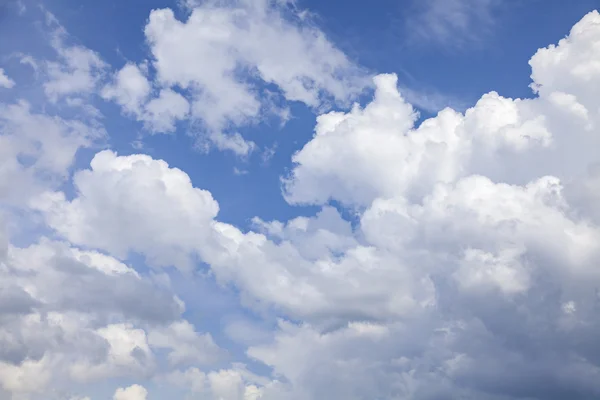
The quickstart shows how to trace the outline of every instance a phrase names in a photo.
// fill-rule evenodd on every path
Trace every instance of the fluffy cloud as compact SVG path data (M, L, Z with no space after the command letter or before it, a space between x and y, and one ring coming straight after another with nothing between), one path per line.
M586 15L558 45L539 50L531 60L534 98L510 100L495 92L486 94L464 114L448 108L417 126L418 114L399 92L395 75L378 75L373 100L344 112L329 112L318 117L314 136L293 158L294 166L284 180L284 197L292 204L320 205L317 215L281 221L252 220L252 228L246 231L218 220L219 206L209 192L195 187L186 173L144 154L120 156L110 150L97 153L88 168L73 174L73 192L44 181L25 198L58 238L42 238L27 246L11 244L11 235L0 237L0 388L16 396L115 378L142 380L154 378L168 390L177 387L198 398L230 400L309 400L318 398L511 399L594 398L600 396L600 355L596 349L600 325L597 320L600 250L598 163L600 104L592 89L600 82L600 13ZM336 84L303 70L300 81L274 69L271 58L245 40L282 35L303 48L305 29L281 20L281 4L241 2L221 4L203 3L182 23L168 10L153 11L146 29L158 75L151 83L142 67L128 64L103 93L140 119L150 111L155 89L190 94L192 114L209 94L216 107L214 131L226 135L220 124L239 124L258 115L262 104L253 81L237 80L237 67L253 68L261 80L278 85L287 98L316 106L327 96L342 102L351 96L335 90ZM190 274L200 261L219 284L233 286L243 305L272 321L280 319L273 332L245 350L253 365L264 364L273 372L260 377L241 364L212 368L222 353L212 337L183 318L184 306L167 284L126 264L139 253L152 268L175 266ZM1 113L8 165L6 177L31 176L46 170L59 181L69 170L76 149L86 145L89 134L73 134L76 144L53 147L30 133L41 125L54 127L55 137L73 139L66 120L35 115L22 102ZM116 390L114 400L151 398L146 388L135 385ZM177 114L162 114L160 100L154 115L174 124ZM235 99L219 98L222 86L241 96ZM199 36L180 49L172 43L190 35ZM214 57L214 65L197 62L199 55ZM31 162L24 162L21 153L34 148Z
M105 100L112 100L121 106L124 112L133 116L144 123L146 129L152 132L172 132L175 128L175 122L186 118L190 107L188 101L180 94L170 89L162 89L157 97L150 99L152 89L151 84L140 67L130 63L125 66L114 75L113 82L103 88L101 95Z
M126 113L131 113L135 115L139 115L143 104L151 92L151 85L146 76L142 68L134 64L130 63L125 65L122 69L115 73L112 83L106 86L102 89L101 95L106 99L112 100L122 107Z
M15 86L15 82L7 76L4 70L5 69L0 68L0 87L9 89Z
M175 386L186 388L191 392L193 396L202 396L199 398L226 400L257 400L262 398L264 387L272 387L276 386L276 382L270 382L262 377L262 379L249 372L243 365L235 365L233 369L214 371L207 374L195 368L191 368L183 371L176 371L171 373L165 377L165 381Z
M600 259L600 230L596 222L596 173L587 167L599 161L595 152L586 148L597 142L598 104L588 87L599 78L594 69L599 37L598 13L591 13L573 28L571 35L556 46L541 50L532 59L534 87L539 96L532 99L508 99L495 92L487 94L463 114L449 109L415 127L416 113L397 90L395 75L377 76L374 100L364 107L356 106L347 113L333 112L319 116L314 138L294 156L295 166L284 182L287 201L325 206L317 216L283 222L254 220L255 231L246 232L216 220L218 207L208 193L194 188L186 174L145 156L117 156L108 152L98 154L90 170L81 172L74 178L79 193L70 202L55 193L41 210L52 227L77 244L98 247L121 256L127 251L138 251L159 265L180 264L177 254L206 261L219 283L236 285L246 306L301 322L281 322L272 342L249 348L247 355L272 367L285 382L264 381L253 383L230 371L207 373L192 369L170 375L171 382L187 383L193 390L221 398L245 398L249 385L265 399L363 398L439 398L443 396L484 399L569 397L584 398L597 395L600 369L593 343L600 329L594 318L600 275L595 267ZM333 200L350 207L358 219L353 226L326 204ZM130 229L91 218L102 210L103 220L133 222ZM110 202L96 186L127 202ZM170 221L162 221L157 210L169 207ZM116 244L113 225L125 232ZM142 219L139 210L159 218ZM558 158L566 165L551 165ZM92 225L95 232L82 234ZM517 168L534 163L530 169Z
M148 393L144 387L140 385L133 385L126 388L118 388L113 397L113 400L146 400Z
M264 86L275 85L287 101L300 101L315 109L331 102L344 104L357 95L366 83L360 70L317 29L311 24L306 15L296 10L289 3L267 0L255 1L239 0L228 2L210 1L189 5L190 16L184 21L178 20L171 9L152 10L145 31L152 57L151 64L156 72L156 86L162 88L158 97L142 105L149 92L149 83L136 65L128 64L116 74L114 82L104 90L103 97L114 100L153 131L172 131L176 120L186 119L189 110L193 121L199 121L206 133L202 138L204 145L245 155L254 150L254 143L246 140L234 130L238 127L257 122L268 116L287 115L269 97ZM174 86L184 90L187 100L172 89Z
M187 175L163 162L139 155L119 157L110 152L101 152L93 159L91 170L78 172L74 179L79 196L67 202L62 193L48 193L36 200L33 205L44 213L48 224L75 244L102 248L123 259L131 251L143 254L151 264L159 266L173 265L186 269L195 256L207 262L218 280L223 283L234 282L241 288L248 302L281 308L294 315L305 317L332 319L377 315L381 317L409 313L414 306L429 304L432 285L425 276L415 276L401 260L394 259L389 252L358 244L352 235L352 229L334 209L328 208L314 218L292 220L284 226L277 222L266 223L257 221L270 237L252 232L244 233L233 226L215 221L218 206L209 193L193 187ZM168 210L163 219L159 218L158 210ZM403 287L405 292L391 290ZM156 216L151 219L145 218L146 214ZM254 264L261 268L247 268ZM107 185L113 189L106 193Z
M324 332L317 326L284 324L273 345L251 348L248 354L268 364L292 382L292 395L300 399L333 397L354 398L439 398L444 396L485 399L514 398L589 398L600 394L597 381L600 370L591 339L599 326L593 322L600 279L596 266L600 258L600 234L595 203L597 153L587 147L597 148L598 101L590 96L590 85L598 80L595 64L600 36L598 12L588 14L559 45L540 50L532 59L534 87L539 96L531 100L507 99L491 92L463 115L448 110L412 129L414 114L396 91L393 77L379 77L374 101L363 109L357 107L347 114L332 113L319 117L315 137L294 157L297 165L285 182L287 199L292 202L324 204L333 199L359 209L361 238L380 252L390 251L394 260L407 260L410 271L425 274L433 284L432 307L421 308L410 316L366 328L353 323L332 332Z
M121 157L110 151L104 151L97 154L91 162L91 170L80 171L72 178L79 196L69 202L62 192L47 193L34 201L34 207L45 212L48 224L74 243L99 248L110 252L121 258L126 258L129 252L137 252L145 254L149 263L158 266L174 265L185 269L191 266L190 254L204 237L219 208L209 192L194 188L187 174L175 168L169 168L168 164L144 155Z
M507 99L494 92L485 95L463 115L451 109L444 109L434 118L428 119L415 128L416 112L402 97L396 87L397 78L393 75L381 75L375 78L376 91L373 101L364 108L356 106L348 113L333 112L319 116L313 139L293 156L296 166L284 181L287 200L291 203L325 204L330 200L337 200L348 206L365 207L375 199L401 195L411 200L417 200L430 191L436 182L451 182L470 173L484 171L483 159L491 162L500 151L518 154L528 149L549 147L553 142L553 137L546 125L546 116L532 112L532 100Z

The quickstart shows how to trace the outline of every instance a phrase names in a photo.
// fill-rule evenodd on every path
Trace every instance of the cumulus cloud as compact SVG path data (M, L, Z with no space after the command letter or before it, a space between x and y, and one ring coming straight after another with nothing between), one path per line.
M153 373L162 356L154 353L165 350L175 353L175 361L201 360L208 364L221 352L209 335L179 328L174 331L183 342L172 344L169 329L188 326L181 316L184 310L184 303L164 286L139 273L121 261L98 251L76 247L69 243L34 234L29 245L16 245L11 242L16 235L26 242L31 235L28 224L37 225L20 214L31 217L30 201L45 193L61 187L69 176L79 149L91 146L105 134L103 128L94 123L35 112L29 103L21 101L16 104L0 104L0 141L2 145L1 182L0 273L0 389L11 398L34 398L48 392L70 393L73 385L120 377L145 377ZM162 332L168 338L154 342L155 332ZM184 355L186 342L194 351Z
M118 388L113 397L113 400L146 400L148 393L146 389L143 386L135 384L126 388Z
M174 121L191 117L204 133L201 139L205 149L213 147L245 156L255 148L255 144L243 138L235 129L258 122L266 117L288 115L285 108L268 99L266 86L275 85L284 100L301 102L315 109L331 103L345 104L361 92L366 83L362 71L328 40L324 34L286 2L266 0L257 1L237 0L225 2L211 1L189 4L189 16L183 21L177 19L172 9L158 9L151 12L144 32L151 52L151 65L156 71L155 85L161 89L159 96L142 105L149 92L149 83L136 65L128 64L116 74L114 83L102 92L105 98L114 100L153 131L173 131ZM186 93L184 98L175 88L182 89Z
M131 113L138 116L141 112L142 105L150 94L152 87L143 69L136 64L128 63L121 69L114 74L113 82L103 88L101 93L102 97L114 101L121 106L126 113Z
M77 171L73 181L79 196L69 201L62 192L47 192L32 203L34 207L45 213L48 224L74 243L102 249L125 259L130 252L144 253L150 265L163 266L174 265L184 269L191 267L190 253L202 239L219 209L218 205L209 192L194 188L187 174L180 170L169 167L167 163L144 155L136 155L121 157L110 151L104 151L97 154L91 162L91 170Z
M3 68L0 68L0 87L9 89L15 86L15 82L7 76Z
M551 145L553 138L546 125L547 116L531 110L543 100L507 99L494 92L484 95L473 108L468 109L464 115L446 107L436 116L414 127L417 114L411 105L406 102L396 87L397 79L395 75L381 75L375 78L376 91L373 101L363 108L356 106L348 113L332 112L318 117L314 138L292 157L296 165L290 176L284 179L287 200L291 203L325 204L330 200L336 200L350 206L366 206L379 197L392 197L400 194L411 199L417 199L430 192L436 182L451 182L469 173L480 172L478 156L492 157L500 151L517 154L529 148L543 148Z
M186 388L191 392L193 396L202 396L202 398L225 400L257 400L263 398L263 390L260 385L270 387L276 385L276 382L270 382L266 379L258 377L251 373L242 365L235 365L233 369L214 371L207 374L196 368L191 368L186 370L174 371L165 377L165 381L175 386Z
M156 98L151 98L152 87L143 69L136 65L129 63L117 72L113 78L113 82L105 86L100 93L105 100L112 100L121 106L125 113L133 116L144 123L145 128L149 131L155 133L164 133L174 131L176 121L185 119L188 115L190 106L187 100L180 94L170 89L162 89Z
M30 91L15 91L16 96L33 99L0 103L0 273L0 399L64 398L90 400L73 393L75 387L118 379L146 379L156 374L161 364L188 365L208 365L219 360L223 353L208 333L200 332L183 319L184 304L171 290L167 279L136 271L129 265L101 251L76 246L69 242L56 239L32 213L32 205L40 204L40 196L68 186L80 150L96 146L107 135L96 115L63 112L62 104L87 108L86 97L96 90L104 65L98 55L80 46L68 46L65 32L51 14L46 14L48 24L53 27L52 44L59 56L55 62L31 58L44 74L41 87L31 86ZM159 96L159 105L150 105L153 115L159 119L164 118ZM52 103L65 100L59 107L37 102L47 96ZM133 396L140 391L126 389L120 396Z
M416 127L417 113L401 96L395 75L376 76L374 100L349 111L325 113L318 118L314 137L293 157L294 167L284 181L286 199L291 203L322 205L322 211L314 217L293 219L287 222L254 220L254 231L243 232L234 226L216 220L218 206L208 193L194 187L185 173L146 156L118 156L109 152L99 153L89 170L76 175L77 196L70 202L54 192L39 204L50 226L77 244L101 248L121 256L127 251L138 251L159 265L179 265L178 253L207 262L219 283L236 285L246 306L300 322L281 321L272 342L250 347L247 355L270 366L285 382L270 380L251 383L264 399L365 398L439 398L444 396L482 399L519 398L587 398L600 394L598 358L593 348L600 327L594 321L600 275L595 267L600 259L600 230L597 224L595 170L587 167L599 161L595 151L600 108L589 87L600 78L596 66L600 16L596 11L583 18L559 45L540 50L531 60L536 98L511 100L491 91L463 114L448 108ZM210 391L223 398L245 398L249 383L231 371L208 373L185 369L170 376L172 382L195 382L192 390ZM343 219L329 201L345 204L358 219L354 225ZM129 201L115 203L106 199L100 188ZM170 208L170 221L161 220L157 210ZM125 233L115 243L113 224ZM110 224L92 218L100 212ZM131 230L117 222L129 218ZM142 219L140 211L157 218Z
M559 44L539 50L531 59L534 98L509 99L494 91L486 94L464 113L448 108L417 125L418 114L400 91L395 74L377 75L373 99L349 110L324 113L318 117L313 138L295 154L289 175L283 178L283 194L289 203L319 206L316 215L281 221L254 220L247 231L218 220L219 205L210 192L196 187L185 172L144 154L120 155L108 150L97 153L87 168L74 173L70 192L38 176L38 169L59 180L69 171L75 151L89 142L88 130L76 130L64 119L35 114L23 103L6 106L0 114L9 178L27 176L39 185L22 197L51 230L27 246L13 244L10 232L2 232L0 258L0 389L16 396L119 378L119 386L154 378L168 390L177 388L199 398L233 400L418 398L422 399L586 399L600 396L600 354L597 350L600 246L598 164L600 104L594 90L600 80L600 14L594 11L583 18ZM258 116L247 105L261 102L250 81L235 80L238 66L252 67L263 81L277 84L286 97L314 106L328 96L342 102L333 82L320 80L305 71L309 85L271 70L270 58L245 42L244 35L271 38L271 23L283 37L288 33L302 44L302 28L279 24L282 11L268 3L202 3L184 23L167 10L153 11L147 29L158 79L150 82L142 66L127 65L103 92L135 117L146 116L158 81L161 90L191 91L191 114L212 88L196 71L204 66L220 85L230 86L243 96L231 103L222 98L230 124ZM243 345L251 362L272 368L261 377L242 364L215 367L223 352L212 338L184 318L184 305L166 283L127 265L138 254L155 269L174 266L189 274L201 263L220 285L232 286L244 307L278 321L275 330L255 341L239 332L229 336ZM74 145L50 145L32 134L40 126L50 126L58 139L76 139ZM148 389L135 385L115 390L114 400L151 398ZM178 40L190 32L201 37L207 49L191 41L185 53L165 39ZM232 58L221 58L220 46L230 35L241 40ZM194 62L205 50L232 75ZM20 155L30 148L33 155L28 163ZM190 62L167 63L185 56Z

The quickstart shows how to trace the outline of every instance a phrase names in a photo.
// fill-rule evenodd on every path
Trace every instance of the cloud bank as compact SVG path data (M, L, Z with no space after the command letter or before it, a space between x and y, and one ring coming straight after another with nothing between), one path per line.
M4 228L0 238L0 399L84 398L81 389L97 383L111 384L114 400L146 400L164 395L223 400L400 399L588 399L600 396L600 354L597 347L600 276L600 135L600 13L591 11L559 43L541 49L530 59L533 98L511 99L491 91L463 113L448 108L417 125L417 111L402 97L395 74L380 74L373 78L374 94L368 102L342 111L320 112L312 139L293 155L291 172L282 178L283 195L290 204L320 206L316 215L275 222L255 218L249 231L219 220L219 203L209 191L196 187L186 172L145 154L120 155L110 150L97 151L89 166L72 171L78 149L89 148L106 134L93 118L73 119L36 111L23 101L0 105L0 195ZM244 154L250 145L227 129L259 117L266 103L255 80L239 80L238 69L250 69L256 78L277 86L284 98L318 108L328 101L343 105L365 85L354 84L353 65L313 27L283 18L288 3L242 2L201 4L183 23L169 9L152 11L145 30L157 76L149 80L147 65L131 63L113 73L106 85L97 84L106 67L89 51L57 42L57 60L66 66L50 66L44 91L51 102L94 91L149 127L169 131L184 117L201 119L213 143ZM234 288L247 312L277 317L277 327L258 344L249 344L243 351L260 370L233 360L211 333L196 329L170 280L174 268L181 274L206 273L224 287ZM16 237L23 218L30 219L40 233L26 245ZM131 256L139 257L148 268L138 271L131 265ZM93 78L70 81L82 74Z

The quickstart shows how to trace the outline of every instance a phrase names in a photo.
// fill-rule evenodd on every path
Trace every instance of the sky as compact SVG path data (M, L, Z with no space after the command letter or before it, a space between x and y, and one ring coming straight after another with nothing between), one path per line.
M104 0L0 0L0 400L322 400L511 400L594 399L600 397L600 352L598 348L600 293L600 19L597 1L525 0L328 0Z

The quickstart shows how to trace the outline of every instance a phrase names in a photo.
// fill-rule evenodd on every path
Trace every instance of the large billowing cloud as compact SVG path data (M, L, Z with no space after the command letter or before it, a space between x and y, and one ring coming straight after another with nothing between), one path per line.
M600 397L600 367L598 307L600 299L600 186L599 182L600 102L595 94L600 83L600 13L593 12L584 17L558 45L539 50L531 59L533 99L509 99L491 91L463 114L448 108L416 126L417 113L398 91L395 75L377 75L373 99L366 105L318 116L314 137L293 157L293 168L283 181L287 202L322 206L317 215L281 221L254 220L248 232L218 220L219 205L209 192L195 187L187 174L147 155L120 155L108 150L97 153L87 168L74 173L72 193L39 179L37 168L48 168L56 180L70 167L75 149L89 143L85 133L57 164L45 156L62 149L39 145L32 163L23 164L18 155L31 139L23 121L38 121L23 103L12 106L18 112L0 114L11 130L2 130L15 171L30 176L35 185L24 198L51 231L27 247L6 243L0 254L0 386L5 392L23 395L118 377L129 383L115 386L114 400L153 398L153 391L142 380L204 399L240 400L385 399L586 399ZM147 29L160 83L192 89L191 109L194 114L213 84L231 86L240 98L211 100L228 112L219 116L234 122L257 116L261 98L231 76L239 65L253 67L264 81L277 84L288 98L318 106L324 94L342 102L348 95L312 64L298 81L273 67L271 57L252 47L249 38L288 34L304 47L300 28L282 24L280 14L262 3L237 2L234 9L209 3L195 9L185 24L165 10L153 11ZM189 274L201 262L221 285L234 287L243 305L258 315L279 318L275 331L245 350L249 358L273 370L259 375L240 363L216 367L224 352L210 334L200 332L185 317L183 303L159 276L173 266ZM151 88L143 66L130 64L103 93L121 104L128 113L144 118ZM140 254L154 272L142 274L126 264ZM195 58L206 51L222 69L200 68ZM226 58L218 49L231 36L239 39ZM200 35L185 48L171 45L187 34ZM56 132L71 132L63 119L53 119ZM213 77L209 84L199 70Z
M586 175L586 167L598 161L596 152L587 149L598 140L599 104L588 88L600 79L600 71L594 68L600 34L599 14L591 13L573 28L571 35L556 47L540 50L532 59L534 87L540 96L527 100L509 99L490 92L464 114L448 109L415 127L416 113L397 90L395 75L378 75L374 100L363 108L356 105L349 113L333 112L319 116L315 137L294 156L295 167L285 181L285 197L292 203L326 204L333 199L358 211L359 223L354 229L330 206L314 217L281 222L254 221L258 232L245 232L215 220L217 207L209 194L194 188L184 173L145 156L120 157L108 152L97 154L91 169L76 175L77 197L68 203L58 195L49 196L54 202L42 208L51 226L77 244L102 248L120 256L134 250L155 261L168 254L171 264L182 264L173 254L198 257L208 264L219 282L235 284L248 307L274 311L301 323L282 322L273 343L248 349L248 355L271 366L287 383L262 387L263 398L299 398L439 398L443 396L467 398L550 398L551 394L576 398L600 394L598 361L593 344L599 327L593 322L600 281L600 230L596 224L595 181ZM169 222L162 219L159 211L170 204ZM102 210L103 220L127 222L105 224L93 218ZM536 165L526 170L515 168L535 161ZM113 243L115 225L123 234ZM568 166L549 165L558 158Z
M102 151L95 156L91 164L92 169L77 172L73 180L79 196L68 202L62 192L48 193L34 201L34 206L46 213L48 224L74 243L96 247L125 259L130 251L144 253L151 264L164 266L173 265L183 268L191 265L189 254L202 239L219 208L209 192L194 188L188 176L181 170L169 168L167 162L154 160L150 156L138 155L119 157L109 151Z

